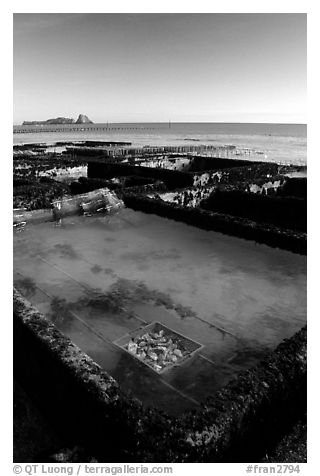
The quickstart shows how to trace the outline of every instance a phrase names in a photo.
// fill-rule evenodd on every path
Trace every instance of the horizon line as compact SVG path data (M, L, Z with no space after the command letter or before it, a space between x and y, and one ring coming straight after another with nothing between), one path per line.
M164 121L119 121L121 122L115 121L108 121L103 122L93 122L92 124L88 123L78 124L72 123L74 124L47 124L50 125L75 125L80 126L89 125L112 124L173 124L193 124L197 123L202 124L264 124L287 125L308 125L308 122L263 122L259 121L255 122L239 121L233 122L235 121L170 121L172 120ZM13 126L23 126L23 124L17 124L13 123Z

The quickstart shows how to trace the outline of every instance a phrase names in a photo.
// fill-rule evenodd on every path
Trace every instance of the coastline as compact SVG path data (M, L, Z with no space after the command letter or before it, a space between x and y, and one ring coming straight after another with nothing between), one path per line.
M188 145L192 146L202 144L210 146L214 145L218 148L228 145L235 145L244 159L251 160L251 155L247 151L253 151L256 159L281 163L297 165L307 165L307 126L295 124L251 124L243 123L239 124L207 123L172 123L170 127L164 123L121 123L115 124L107 123L105 124L81 125L71 132L66 126L62 132L55 132L60 127L53 128L51 132L21 133L12 135L14 145L22 144L39 143L53 144L60 141L74 142L87 140L102 141L111 141L109 140L131 142L133 147L160 146L183 146Z

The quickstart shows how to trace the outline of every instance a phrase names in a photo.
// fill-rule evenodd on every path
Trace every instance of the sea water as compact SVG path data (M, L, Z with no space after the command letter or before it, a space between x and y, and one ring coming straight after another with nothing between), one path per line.
M59 141L81 141L86 140L131 142L133 146L160 145L169 145L176 146L205 144L218 146L233 145L241 149L249 149L255 151L255 154L242 156L248 160L263 160L298 165L307 165L307 126L302 124L222 123L125 123L109 124L68 125L50 126L51 132L14 133L14 144L23 143L53 143ZM14 131L30 129L34 131L36 126L14 126ZM49 127L37 126L40 130ZM77 131L70 131L76 126ZM63 132L57 131L63 128Z

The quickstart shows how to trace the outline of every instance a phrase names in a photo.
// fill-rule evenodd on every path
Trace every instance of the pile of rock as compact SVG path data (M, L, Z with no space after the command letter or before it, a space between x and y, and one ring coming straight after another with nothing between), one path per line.
M126 345L126 349L131 353L158 372L161 372L166 367L171 366L177 363L187 356L189 353L182 341L172 335L166 334L165 335L164 330L160 330L159 333L153 332L148 332L140 336L135 337Z

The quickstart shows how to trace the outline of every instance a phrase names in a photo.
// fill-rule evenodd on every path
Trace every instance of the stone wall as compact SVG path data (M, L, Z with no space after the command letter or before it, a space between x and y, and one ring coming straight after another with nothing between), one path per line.
M109 179L114 177L134 175L144 177L151 177L155 179L164 181L169 186L174 188L191 186L193 183L193 176L192 174L176 171L163 169L115 163L110 163L88 162L88 178L104 178Z

